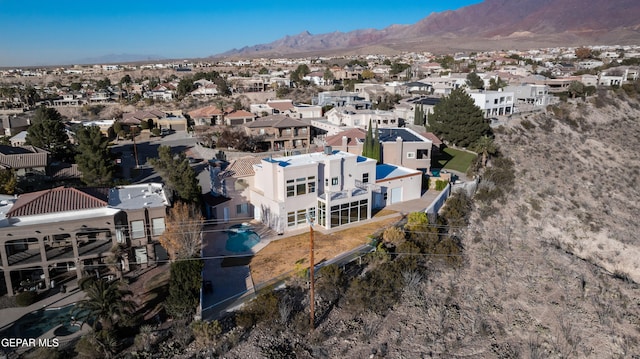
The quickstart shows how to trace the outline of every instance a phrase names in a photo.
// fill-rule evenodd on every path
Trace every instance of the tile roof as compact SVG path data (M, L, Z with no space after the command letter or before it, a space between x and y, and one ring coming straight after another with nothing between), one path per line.
M216 106L211 105L213 106L208 106L190 111L188 114L191 118L210 118L214 116L219 116L223 114L223 112Z
M255 173L253 169L253 165L257 165L261 163L261 160L262 159L250 156L239 158L230 163L230 165L225 169L232 174L232 177L240 177L253 176Z
M32 146L13 147L13 146L0 145L0 167L7 168L12 168L16 169L23 168L46 167L48 163L48 158L49 152L39 148Z
M266 105L281 112L290 111L294 110L294 106L291 100L277 100L273 101L267 101Z
M366 130L359 128L352 128L343 131L335 135L329 136L326 137L325 141L327 146L342 146L342 139L345 135L348 140L347 144L351 146L356 145L358 140L363 140L366 136Z
M123 123L132 124L138 124L142 121L150 118L155 119L159 119L165 117L166 115L165 113L159 110L153 109L154 110L146 111L142 110L123 114Z
M57 179L78 179L82 177L82 174L79 169L77 164L73 164L61 163L62 164L54 165L50 166L50 174L52 178Z
M244 110L238 110L230 113L225 116L227 118L254 118L257 116L252 113Z
M249 128L261 128L268 127L279 128L302 127L307 127L310 125L305 122L289 117L285 115L273 115L258 119L250 123L243 125Z
M63 212L74 211L107 207L108 192L108 188L89 188L83 189L60 187L52 189L24 194L19 197L10 211L6 213L6 217L32 216L36 215Z

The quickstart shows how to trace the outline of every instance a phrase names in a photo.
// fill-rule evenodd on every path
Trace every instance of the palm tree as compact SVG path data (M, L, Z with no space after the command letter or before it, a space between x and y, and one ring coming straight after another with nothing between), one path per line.
M476 152L482 154L482 168L484 169L488 160L489 156L495 154L499 148L495 144L493 139L491 137L484 135L475 143Z
M125 298L132 296L132 292L125 289L121 289L122 281L119 280L111 282L101 279L89 280L81 286L85 292L87 299L78 302L75 307L73 313L83 322L89 320L93 320L93 326L95 330L99 323L102 329L109 331L117 321L126 316L130 315L135 311L136 305L134 301Z

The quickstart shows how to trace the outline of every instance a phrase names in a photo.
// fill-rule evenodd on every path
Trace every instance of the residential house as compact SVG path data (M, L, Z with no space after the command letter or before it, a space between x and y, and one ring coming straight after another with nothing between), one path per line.
M393 111L371 110L367 109L361 110L356 109L350 106L345 107L334 107L326 113L327 120L331 123L339 126L367 128L370 122L371 122L373 126L378 125L378 127L398 127L400 124L397 116Z
M548 86L544 85L530 84L523 84L519 85L512 85L505 87L504 91L508 93L513 92L516 103L520 105L529 105L536 108L543 108L550 104L551 98Z
M315 97L312 104L317 105L322 107L329 105L335 107L342 107L350 105L355 107L357 109L367 109L371 108L371 102L366 100L357 93L353 92L343 91L326 91L318 93L317 99Z
M486 119L493 116L502 116L511 115L514 111L514 92L502 91L468 90L467 92L474 101L475 105L481 109Z
M74 273L78 279L87 275L106 274L110 269L104 261L116 244L124 248L115 265L114 272L127 272L130 268L130 256L137 265L144 266L156 260L158 253L155 249L159 235L164 232L166 208L169 203L160 184L146 184L112 188L89 188L83 189L59 187L53 189L23 194L16 199L0 202L0 260L3 274L1 278L5 285L7 294L12 295L24 290L33 290L56 286L53 282L69 280L67 273Z
M209 205L208 218L219 222L221 221L225 223L231 220L243 220L247 221L253 218L254 210L253 206L250 201L250 190L254 185L254 173L253 165L260 164L261 159L253 156L248 156L236 159L232 161L224 168L210 163L209 168L211 183L211 191L210 196L205 196L205 202Z
M382 207L387 204L420 198L422 176L422 172L391 165L376 166L375 160L326 147L325 151L314 153L283 157L263 159L260 164L254 166L255 175L254 186L251 190L251 202L254 207L254 218L282 234L307 225L311 219L321 228L330 229L371 218L371 210L375 205Z
M16 147L26 146L26 141L27 131L22 131L9 139L11 146Z
M145 98L149 98L158 101L171 101L175 96L176 90L176 86L171 83L162 83L164 84L159 84L151 90L144 93L143 96Z
M306 225L310 219L321 227L329 229L371 218L371 190L366 184L373 183L375 176L375 160L344 152L328 149L324 152L284 157L262 159L260 164L254 166L255 175L254 184L250 194L250 200L254 208L254 218L280 233L284 233Z
M0 168L7 169L11 169L15 170L16 176L21 177L37 175L46 175L47 167L49 163L49 157L50 153L48 151L32 146L26 146L16 147L4 145L0 145Z
M416 170L419 170L424 173L429 173L434 142L430 139L408 128L379 128L376 137L381 147L381 163L405 167ZM324 144L340 151L361 155L366 132L364 129L352 128L332 136L326 136Z
M207 106L205 107L196 109L188 112L188 114L196 126L211 126L219 124L222 124L223 118L225 112L217 106Z
M264 148L270 150L305 148L310 145L311 135L310 124L284 115L272 115L257 120L244 125L249 135L258 138Z
M21 116L19 117L15 115L10 115L2 117L2 131L4 134L4 136L13 136L23 131L27 130L31 123L30 119L26 117Z
M250 112L243 110L237 110L229 113L225 115L223 120L226 125L230 126L246 124L252 122L256 119L256 115Z

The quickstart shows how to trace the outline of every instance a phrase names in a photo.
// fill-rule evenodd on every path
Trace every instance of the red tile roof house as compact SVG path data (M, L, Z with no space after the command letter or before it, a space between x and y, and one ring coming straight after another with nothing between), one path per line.
M110 272L119 275L137 267L144 267L166 257L166 253L159 247L158 236L164 232L166 211L169 203L161 184L152 183L111 188L88 188L82 189L59 187L52 189L24 194L17 198L0 202L0 262L2 273L0 277L0 294L14 295L20 291L52 287L65 281L77 279L87 275L106 275ZM116 245L122 246L125 252L120 255L116 271L105 265L105 258L111 254L111 249Z
M187 113L190 117L196 126L210 126L215 125L222 124L222 120L225 112L216 106L208 106L196 109L191 111Z
M244 124L254 121L257 117L253 113L243 110L237 110L232 112L225 115L224 120L225 124L230 126Z

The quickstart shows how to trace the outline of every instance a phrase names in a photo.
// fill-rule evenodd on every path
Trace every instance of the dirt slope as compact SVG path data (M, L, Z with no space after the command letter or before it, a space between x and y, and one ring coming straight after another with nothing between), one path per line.
M511 122L508 127L500 129L496 139L504 152L515 161L517 187L505 200L474 212L471 224L464 234L465 262L458 270L435 264L417 282L405 288L400 301L384 315L350 313L339 305L322 318L315 332L309 336L294 326L272 322L258 326L224 356L228 358L269 357L268 348L284 348L295 358L358 358L377 357L400 358L637 358L640 351L640 289L634 281L640 281L638 225L640 216L638 187L640 167L640 107L636 100L609 94L591 102L578 101L574 104L564 104L549 113Z

